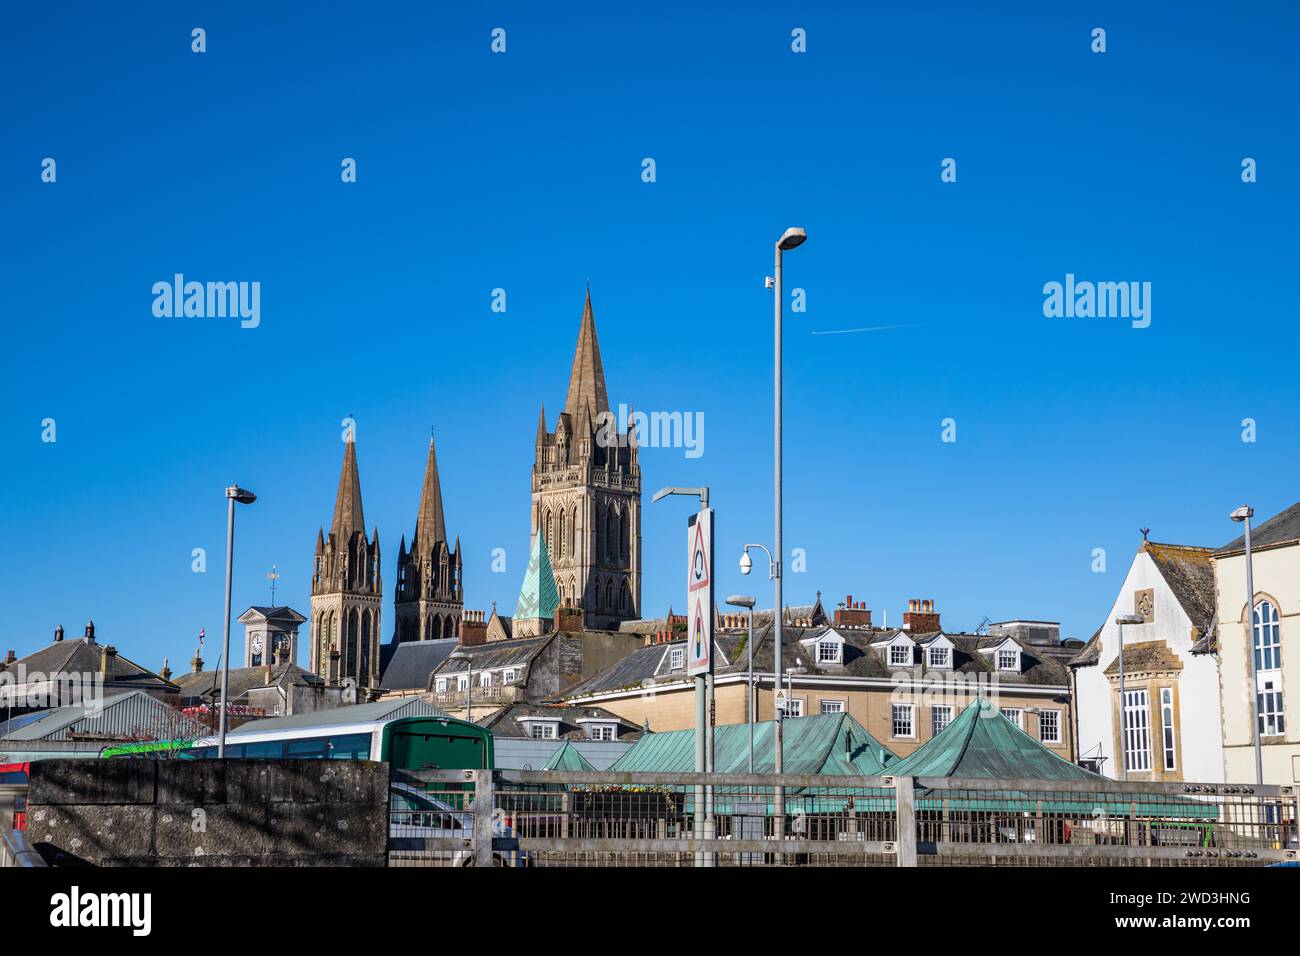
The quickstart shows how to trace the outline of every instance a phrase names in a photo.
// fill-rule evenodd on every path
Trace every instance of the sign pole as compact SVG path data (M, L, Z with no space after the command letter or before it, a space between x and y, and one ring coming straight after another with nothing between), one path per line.
M695 767L697 774L713 773L713 643L714 639L713 600L714 581L713 510L702 499L702 509L688 519L688 619L687 670L694 678L696 700ZM709 840L715 836L712 785L697 785L695 789L695 826L697 835ZM696 866L714 866L713 853L696 853Z

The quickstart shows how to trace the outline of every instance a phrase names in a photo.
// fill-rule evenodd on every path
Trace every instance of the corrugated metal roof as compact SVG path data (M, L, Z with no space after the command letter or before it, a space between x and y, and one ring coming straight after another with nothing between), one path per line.
M875 775L893 771L893 765L899 758L876 740L848 713L786 719L783 723L783 769L785 773L859 775ZM619 771L670 772L694 772L694 730L644 734L628 753L614 763L610 769ZM747 771L749 755L749 724L737 724L714 727L714 769L720 773L742 773ZM769 773L774 771L775 721L754 723L754 772Z
M981 698L971 704L941 732L910 755L890 767L890 773L902 776L927 777L1025 778L1052 780L1105 780L1064 759L1021 730L989 700Z
M106 697L98 706L68 706L51 709L13 721L4 732L4 739L17 741L54 740L69 740L75 735L93 735L108 738L121 738L129 735L152 738L201 736L207 732L204 726L142 691L138 690Z
M577 740L573 741L547 740L494 734L494 758L497 769L510 770L533 770L544 769L547 763L561 748L561 744L566 743L575 750L596 770L608 769L633 746L630 742L612 741Z
M345 706L328 710L251 721L230 732L229 736L237 736L241 734L274 731L284 731L317 726L337 726L396 718L429 716L436 717L449 716L418 696L371 703Z

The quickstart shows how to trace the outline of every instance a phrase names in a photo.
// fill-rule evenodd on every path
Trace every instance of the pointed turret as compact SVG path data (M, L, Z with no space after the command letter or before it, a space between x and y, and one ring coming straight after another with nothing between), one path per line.
M324 542L323 529L318 527L318 537L315 549L315 555L321 555L324 551Z
M548 433L545 415L544 402L539 411L539 416L535 444L540 445L544 444Z
M514 614L514 636L536 636L547 631L559 604L558 592L548 551L543 534L534 535L531 553Z
M437 542L446 541L446 534L439 475L434 440L431 435L417 519L416 529L412 544L412 552L420 557L427 554Z
M355 440L351 436L345 444L345 452L331 528L331 534L340 545L349 540L353 532L359 530L364 538L364 519L355 445Z
M586 406L593 417L609 410L608 398L589 291L588 290L584 307L565 406L565 411L576 421L582 408Z

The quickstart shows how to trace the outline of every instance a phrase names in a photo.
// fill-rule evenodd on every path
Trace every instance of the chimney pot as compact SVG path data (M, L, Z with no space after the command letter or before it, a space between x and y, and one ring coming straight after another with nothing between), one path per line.
M54 635L55 642L61 642L64 638L64 629L62 625L58 625L55 630Z

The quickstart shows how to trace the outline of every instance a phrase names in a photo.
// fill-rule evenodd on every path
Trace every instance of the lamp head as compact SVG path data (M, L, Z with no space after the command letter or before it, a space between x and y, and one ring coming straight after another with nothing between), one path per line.
M742 575L748 575L752 569L752 560L747 550L741 554L742 556L739 563L739 568Z
M783 234L777 244L779 249L786 251L793 249L802 244L807 238L805 230L800 227L789 227Z
M225 496L242 504L250 504L256 501L256 495L247 489L243 489L236 485L232 485L225 489Z
M1229 517L1232 521L1240 523L1253 516L1253 508L1247 505L1244 505L1231 512Z
M1115 617L1115 623L1118 625L1133 625L1145 623L1144 619L1140 616L1135 614L1128 614Z
M754 597L741 595L731 595L726 600L726 604L730 606L752 609L755 605L756 601Z

